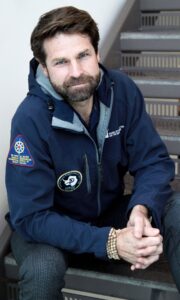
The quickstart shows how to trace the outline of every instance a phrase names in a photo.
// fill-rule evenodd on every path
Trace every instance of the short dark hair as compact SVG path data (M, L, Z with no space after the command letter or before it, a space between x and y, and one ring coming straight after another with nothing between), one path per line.
M74 34L74 33L86 35L89 37L92 44L97 54L98 50L99 36L99 31L97 25L93 19L88 12L76 8L72 6L67 6L65 7L61 7L50 11L42 15L39 20L31 35L31 47L34 56L37 60L43 64L45 64L46 54L43 48L43 43L45 39L50 38L56 35L57 33Z

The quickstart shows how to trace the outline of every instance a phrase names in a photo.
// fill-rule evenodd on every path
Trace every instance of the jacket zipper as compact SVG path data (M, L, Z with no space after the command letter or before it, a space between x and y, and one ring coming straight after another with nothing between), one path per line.
M102 145L101 143L101 148L98 149L96 144L92 137L90 135L86 129L85 131L86 135L90 138L94 145L96 153L97 168L98 176L97 196L97 207L98 205L97 211L97 215L99 216L101 212L101 208L100 193L101 188L102 174L102 166L101 162L103 150L104 140L103 141ZM113 86L114 84L112 82L111 89L111 106L113 102ZM90 182L90 174L89 176L89 184ZM87 160L87 164L88 164L88 160ZM87 158L87 156L86 155L86 160Z
M101 161L98 161L98 191L97 196L98 210L98 216L100 215L101 209L100 194L101 185L102 175Z

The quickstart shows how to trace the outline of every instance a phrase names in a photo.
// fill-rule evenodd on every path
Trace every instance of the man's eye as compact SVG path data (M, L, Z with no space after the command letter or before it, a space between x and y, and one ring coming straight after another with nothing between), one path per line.
M67 61L65 60L60 60L55 63L57 65L63 65L67 63Z
M79 55L79 59L85 58L85 57L89 56L89 53L83 53Z

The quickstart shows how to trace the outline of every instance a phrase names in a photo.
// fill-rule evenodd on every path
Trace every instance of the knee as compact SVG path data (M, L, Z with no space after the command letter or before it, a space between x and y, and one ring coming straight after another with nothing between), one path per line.
M176 252L180 253L180 248L179 250L180 244L180 197L180 193L176 192L175 192L169 200L168 200L166 205L163 219L164 231L163 236L164 234L164 246L165 252L168 252L170 256L175 254Z
M55 282L59 282L63 279L65 272L67 268L67 265L65 257L63 253L57 249L47 245L42 246L44 247L39 247L29 255L28 256L23 262L20 268L20 277L29 281L39 284L43 282L44 284L52 282L55 284Z
M179 228L180 230L180 192L174 192L173 194L167 202L164 213L163 220L165 231L168 229L169 229L177 231Z

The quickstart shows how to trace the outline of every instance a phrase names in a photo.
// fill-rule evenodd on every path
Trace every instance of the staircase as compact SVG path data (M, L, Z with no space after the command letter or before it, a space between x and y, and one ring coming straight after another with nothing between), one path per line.
M176 190L180 190L180 0L139 0L139 27L133 31L124 31L120 33L120 69L126 73L136 82L143 94L146 102L146 107L147 111L151 116L156 128L167 147L170 154L175 161L176 169L176 179L173 183Z

